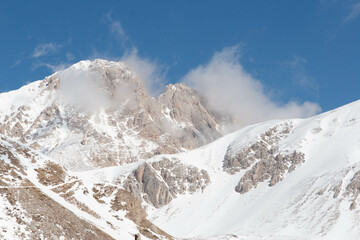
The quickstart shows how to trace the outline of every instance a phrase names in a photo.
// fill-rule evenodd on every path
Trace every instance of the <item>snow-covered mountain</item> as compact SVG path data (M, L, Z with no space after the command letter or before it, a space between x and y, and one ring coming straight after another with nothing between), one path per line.
M29 84L18 90L0 95L0 133L13 138L51 157L68 168L74 170L87 170L99 167L105 167L124 164L148 158L158 154L179 152L198 147L223 135L225 123L231 121L231 117L222 115L214 112L208 107L205 100L200 93L182 84L169 85L164 93L156 99L148 95L141 82L124 62L111 62L99 59L92 61L82 61L63 71L58 72L43 80Z
M211 183L201 192L180 196L163 208L156 209L150 213L153 222L174 236L196 237L200 235L204 239L216 235L227 236L232 239L358 239L360 235L359 203L360 159L360 100L335 110L306 120L299 119L268 122L246 127L201 148L175 156L183 163L193 165L208 172Z
M133 239L134 234L140 233L143 239L296 239L357 239L360 234L360 210L359 205L360 181L360 101L308 119L276 120L245 127L224 137L226 124L235 121L232 117L213 112L200 93L181 84L169 85L164 93L155 99L147 95L140 81L124 63L97 60L80 62L68 69L12 92L0 94L0 155L1 167L0 218L2 228L1 238L49 238L50 234L63 239Z
M360 234L359 204L360 150L360 100L335 110L307 119L277 120L246 127L197 149L177 154L156 156L146 161L137 164L96 170L91 172L83 172L78 176L85 182L112 182L125 174L130 178L146 165L155 173L158 189L164 190L160 183L162 182L172 199L160 207L151 201L153 193L142 186L141 197L152 222L168 233L179 238L206 239L357 239ZM203 185L194 191L174 192L170 178L181 179L174 168L165 167L157 170L161 163L168 161L180 164L188 168L195 168L200 172L206 173L207 177L197 174L192 174ZM136 179L139 184L144 184L144 179ZM183 186L189 186L188 182ZM123 183L127 182L125 177Z

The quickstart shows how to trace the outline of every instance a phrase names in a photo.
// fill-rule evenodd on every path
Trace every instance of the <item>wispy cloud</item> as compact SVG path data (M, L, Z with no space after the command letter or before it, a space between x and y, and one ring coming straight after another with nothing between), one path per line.
M241 121L241 125L246 125L273 119L277 119L303 117L309 117L321 111L320 107L317 103L311 102L306 102L300 103L292 101L283 104L279 104L272 100L265 92L262 83L251 76L243 67L239 62L241 45L232 47L226 48L219 52L216 52L207 64L199 66L188 72L180 81L202 92L208 100L210 105L216 110L230 113L237 116ZM107 20L109 24L109 31L116 37L123 48L125 53L120 59L129 65L143 82L147 90L152 96L156 96L163 91L166 81L166 77L167 67L154 60L140 56L138 48L130 43L127 36L120 22L111 18L111 15L107 15ZM291 62L291 66L294 72L298 74L298 83L304 87L310 87L311 78L307 78L304 66L306 60L302 58L298 57ZM120 26L119 31L115 32L115 26ZM97 56L104 56L95 51ZM124 41L128 47L125 47ZM111 56L110 59L115 60Z
M76 70L69 68L57 74L61 82L58 94L61 96L60 101L72 103L81 107L88 111L94 111L98 110L102 107L106 106L110 103L110 99L108 95L102 89L102 77L100 73L96 72L91 72L83 70Z
M127 37L123 28L120 22L118 21L112 21L111 24L110 28L111 32L112 33L116 35L118 37L124 40L127 38Z
M360 2L357 3L353 5L352 6L351 10L349 14L345 19L344 22L348 22L353 20L359 16L360 16Z
M308 91L313 93L314 95L318 95L318 91L319 87L318 83L314 77L308 75L306 71L305 65L308 61L306 59L298 55L296 55L289 61L284 63L285 66L290 72L294 84Z
M124 52L123 56L119 57L109 56L98 51L94 48L92 58L104 58L109 60L118 61L124 61L137 75L140 78L149 94L155 97L162 92L165 87L167 66L163 64L161 64L157 61L140 55L137 47L129 41L129 37L122 26L121 22L112 18L111 12L104 15L103 21L108 24L109 31L115 38L118 41L119 45Z
M255 79L245 70L239 61L239 47L234 47L224 48L221 52L216 52L209 62L205 65L201 65L191 71L183 77L182 81L203 93L208 100L210 105L218 111L228 112L237 116L241 121L241 125L246 125L273 119L277 119L303 117L309 117L321 111L320 107L317 103L309 102L298 103L293 101L280 105L271 100L264 92L264 88L261 82Z
M114 35L117 39L121 41L121 45L124 46L126 41L128 40L128 37L120 21L118 20L114 20L112 17L111 12L108 12L105 16L106 21L109 23L109 27L110 33Z
M132 69L142 81L147 90L150 95L154 96L158 96L163 90L165 86L166 70L167 68L157 62L147 58L143 58L139 56L137 48L133 48L132 50L125 52L124 56L120 59L123 61L132 68Z
M38 62L40 63L34 63L31 68L31 70L34 70L40 67L45 67L52 71L53 72L55 72L63 70L67 68L72 64L68 63L62 63L54 64L42 62Z
M72 53L68 52L65 54L67 61L70 61L74 60L75 57Z
M57 52L62 46L63 45L56 43L51 42L47 43L43 43L36 46L33 52L32 57L37 58L48 54L51 53Z
M8 67L13 68L18 66L22 63L23 59L24 58L19 58L21 59L18 59L11 65Z

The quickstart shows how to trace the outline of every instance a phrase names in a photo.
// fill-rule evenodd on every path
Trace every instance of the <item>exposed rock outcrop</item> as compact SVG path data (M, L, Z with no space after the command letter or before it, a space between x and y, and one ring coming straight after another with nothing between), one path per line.
M156 207L160 207L169 203L178 194L182 194L186 192L193 193L204 188L209 184L210 180L209 176L205 170L200 170L195 167L187 166L182 164L177 160L175 159L171 161L165 158L159 161L151 163L146 163L140 166L129 176L124 185L127 190L139 199L143 199Z
M224 123L233 121L230 116L223 116L211 110L211 109L207 104L206 100L203 95L199 92L186 86L185 84L177 84L173 85L171 84L166 87L166 91L158 97L158 101L161 105L162 111L168 119L180 129L184 130L178 132L182 146L188 149L192 149L202 145L208 142L216 139L222 136L222 128Z
M223 162L223 169L230 174L234 174L241 171L247 170L241 178L234 190L240 193L247 193L251 188L255 187L260 183L269 180L269 186L273 186L283 179L285 172L291 172L299 165L304 162L304 154L296 151L289 153L286 151L280 152L278 145L278 143L288 135L292 128L291 123L286 122L272 128L259 136L260 140L247 147L234 151L231 146L229 146Z
M350 181L350 183L346 186L346 190L344 194L346 196L352 196L352 202L350 206L349 205L350 210L354 210L357 206L358 199L360 192L360 171L357 171L353 176Z
M140 233L147 237L151 239L158 239L157 235L165 236L168 239L173 239L171 236L153 224L146 218L147 216L146 212L142 206L139 200L134 197L133 195L126 191L121 189L118 189L115 194L115 196L111 202L111 206L114 211L124 210L128 212L126 216L128 218L135 222L139 227Z
M145 210L141 204L140 200L135 197L132 194L125 190L113 185L95 184L93 188L92 187L93 197L100 203L106 205L106 207L110 207L109 211L117 213L125 211L126 213L125 217L129 219L135 223L140 233L145 236L151 239L172 239L172 237L168 234L153 224L147 219L147 215ZM120 222L124 219L119 218Z
M0 144L0 197L1 205L0 210L5 219L0 219L7 221L7 226L1 226L0 239L7 239L13 238L22 239L62 239L71 239L75 237L81 239L114 239L98 228L87 221L79 217L46 195L37 187L27 179L27 174L17 158L7 146ZM28 156L28 160L31 161L32 156L22 148L18 147L17 151L23 155ZM61 182L58 178L45 180L44 185ZM46 171L41 171L40 175L44 176Z
M290 172L294 170L296 166L304 162L304 154L295 151L291 154L288 154L283 157L279 154L275 157L271 154L264 155L254 166L243 175L235 189L238 192L242 194L248 192L252 188L257 186L257 184L270 179L269 186L273 186L283 179L284 172Z
M19 219L17 222L19 228L28 228L29 232L25 233L19 229L19 234L25 239L42 239L40 238L50 239L63 237L66 239L71 239L75 236L80 239L114 239L90 223L80 218L70 211L48 197L28 182L25 181L22 185L22 188L16 188L0 189L0 196L5 196L7 201L8 201L14 209L23 209L21 216L9 208L9 214Z
M136 182L130 180L130 181L125 184L125 187L132 193L139 198L141 195L141 193L145 193L148 201L152 203L155 207L159 207L165 205L170 202L173 198L170 192L170 190L166 183L158 176L156 172L152 167L152 166L146 163L137 168L133 173L135 178Z
M252 165L257 159L262 159L267 157L270 155L276 156L274 155L279 152L278 147L277 146L280 140L285 138L290 132L292 128L291 122L286 122L272 128L268 130L264 133L259 136L259 141L258 141L247 147L240 149L232 149L232 146L230 145L224 157L223 168L227 173L233 174L242 170L246 169ZM279 159L283 156L279 155Z
M145 211L136 197L121 188L120 182L114 182L110 185L102 184L96 184L90 189L75 175L67 169L52 161L31 151L25 146L0 135L0 223L6 220L7 224L0 227L0 239L71 239L75 238L82 239L111 239L115 236L130 236L138 232L151 239L172 239L172 237L147 220ZM123 226L130 227L127 231ZM107 211L104 216L104 209Z
M60 184L65 183L66 174L64 169L59 165L51 162L47 162L45 166L42 168L35 169L37 170L39 182L46 186L51 185L56 185Z

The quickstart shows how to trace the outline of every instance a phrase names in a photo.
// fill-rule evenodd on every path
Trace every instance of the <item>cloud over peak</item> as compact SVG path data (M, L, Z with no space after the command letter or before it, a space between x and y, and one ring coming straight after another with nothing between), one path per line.
M165 86L165 81L166 71L165 67L159 64L155 61L145 58L139 57L137 48L133 48L132 50L126 51L121 60L125 62L137 75L142 81L146 89L150 95L156 97L161 93Z
M317 103L308 102L298 103L293 101L283 104L279 104L271 100L266 94L263 86L261 82L253 78L249 73L245 71L239 60L239 46L225 48L221 52L216 52L209 62L205 65L201 65L191 71L183 77L182 81L192 87L197 89L203 93L209 101L210 105L214 107L216 111L224 111L236 115L240 120L242 125L247 125L273 119L294 118L300 118L309 117L318 113L322 110Z

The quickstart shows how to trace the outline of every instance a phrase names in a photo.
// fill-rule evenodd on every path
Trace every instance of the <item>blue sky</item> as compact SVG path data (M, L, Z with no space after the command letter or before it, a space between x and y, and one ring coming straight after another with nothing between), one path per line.
M360 85L360 1L350 0L246 1L84 1L0 1L0 92L16 89L29 82L40 79L81 60L99 58L114 60L125 59L149 70L144 76L151 78L151 84L160 85L184 81L200 88L205 85L199 84L188 76L203 78L214 71L206 67L212 66L218 70L220 65L232 70L239 68L238 74L219 75L222 69L215 73L221 79L232 77L234 82L241 88L242 81L237 82L236 77L249 77L264 98L277 106L282 106L294 102L300 105L307 101L319 105L324 112L359 99ZM217 64L215 56L220 57L224 62Z

